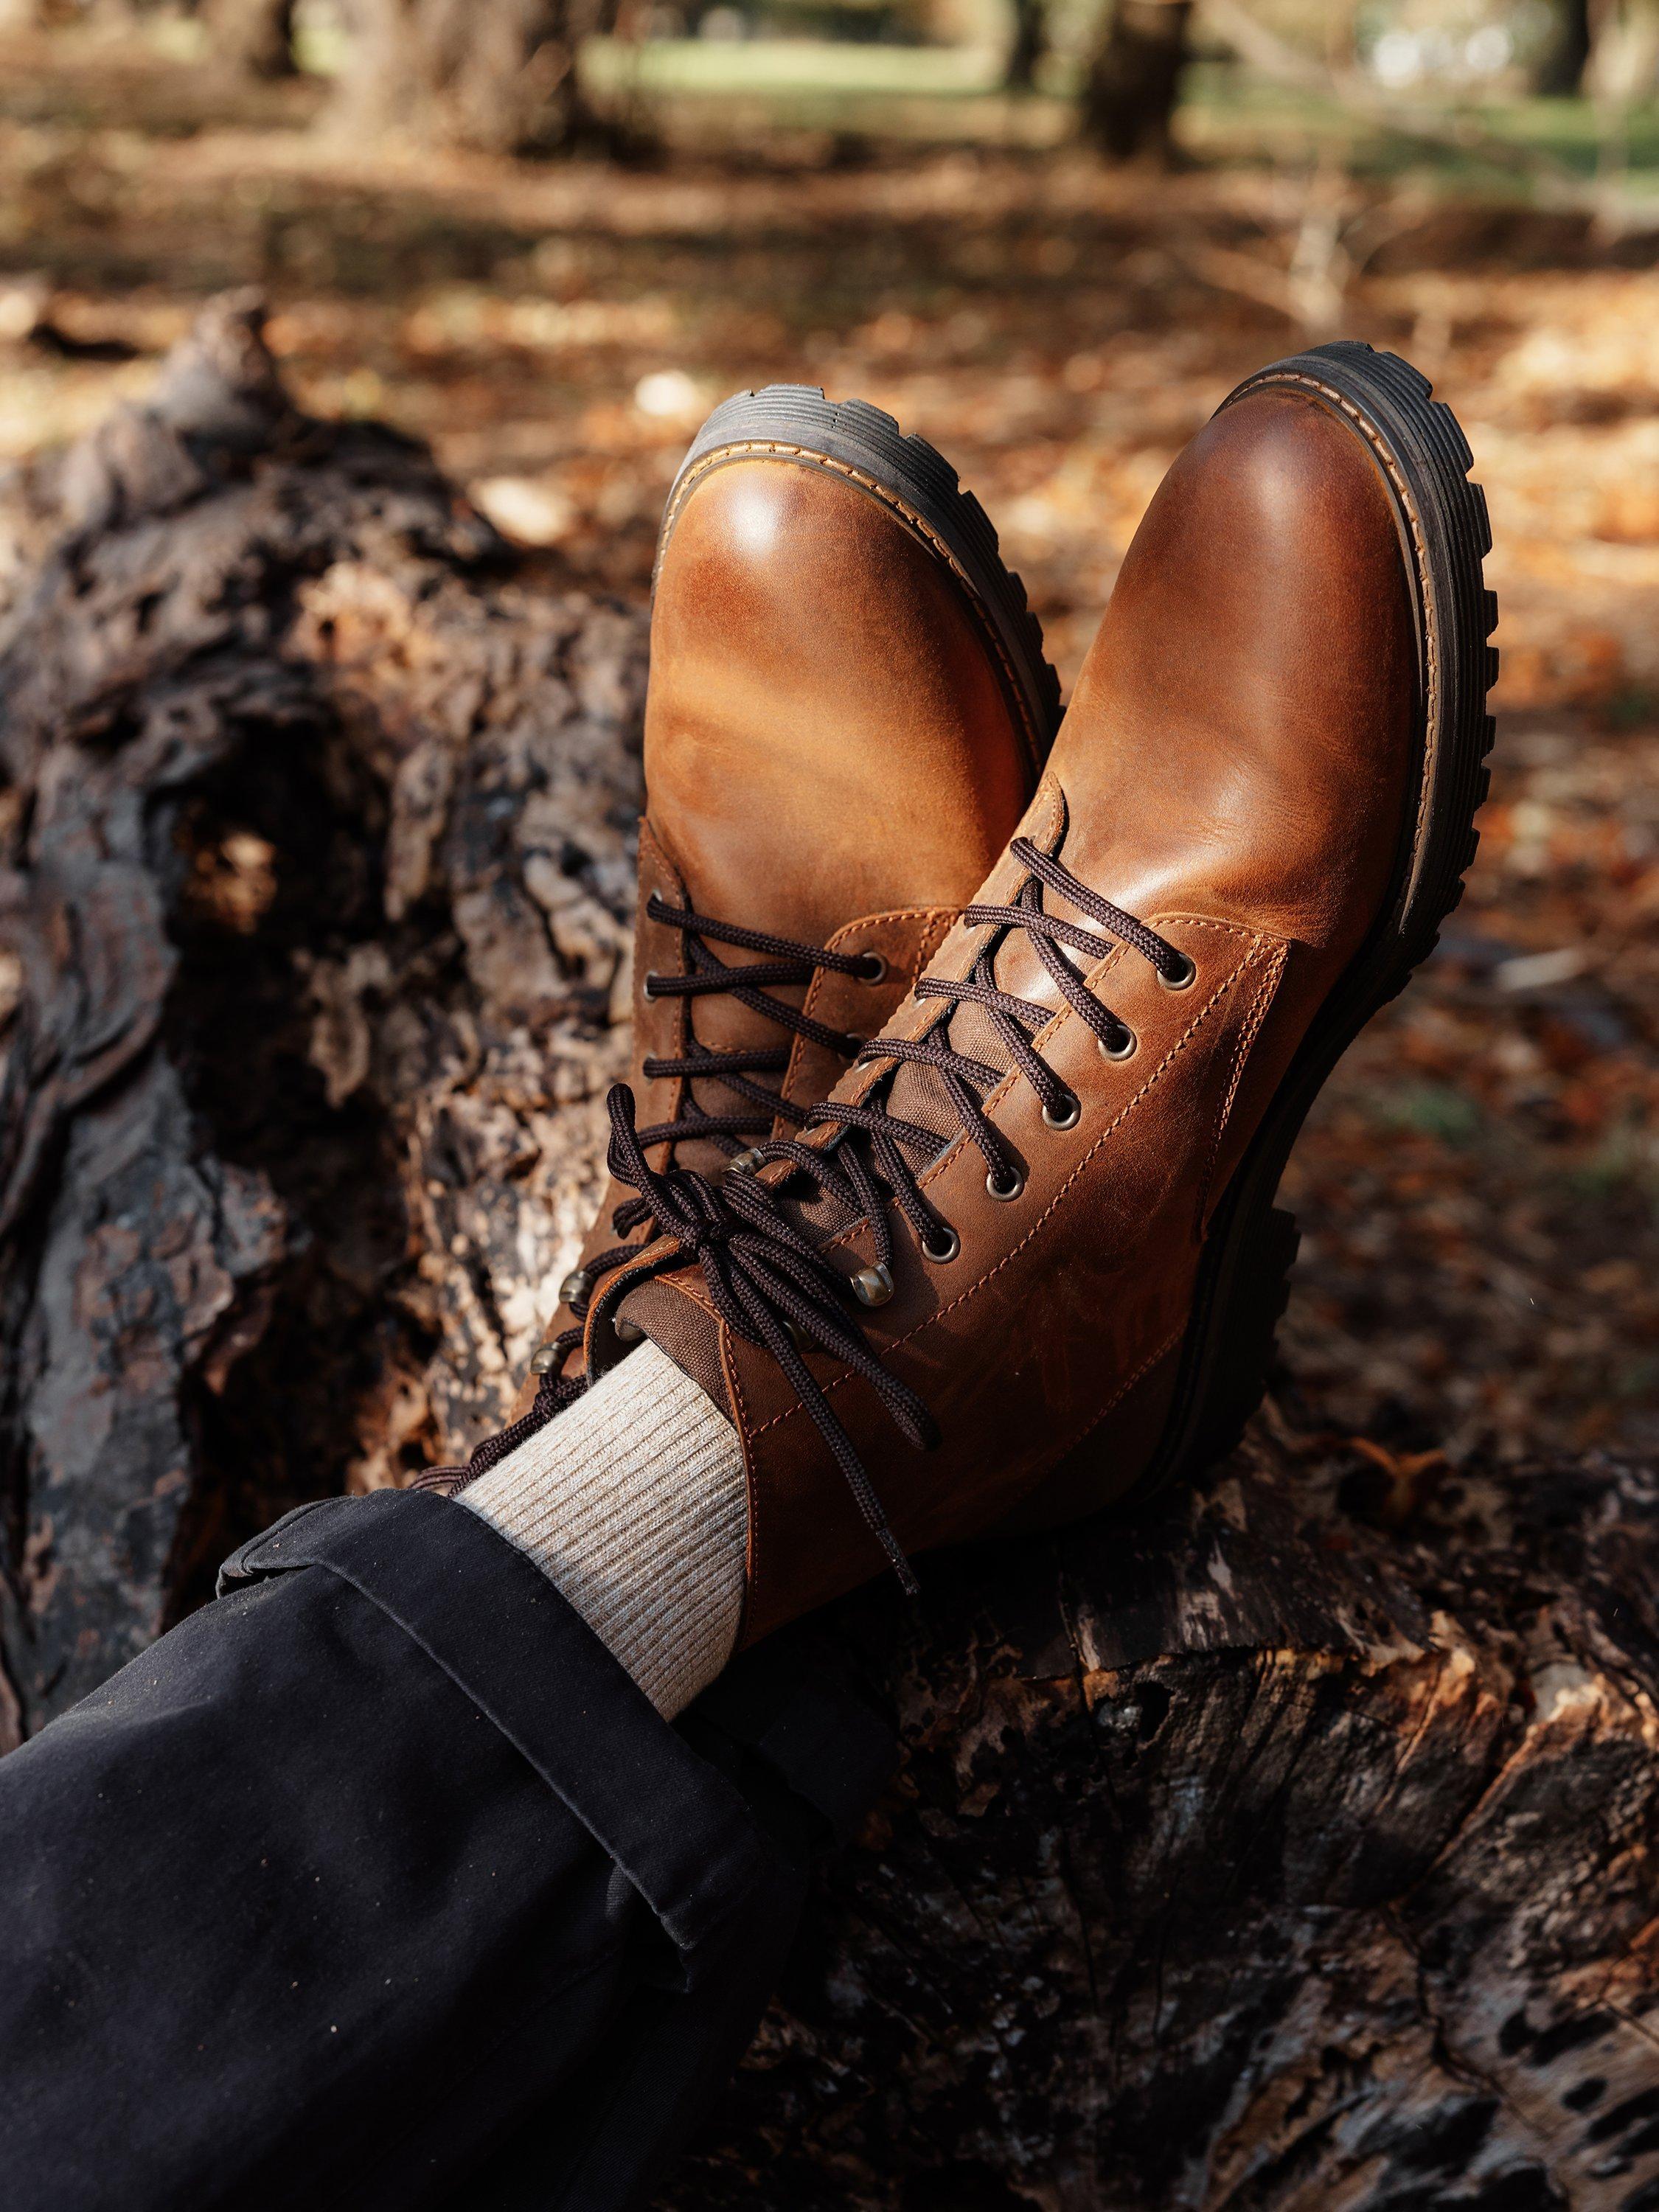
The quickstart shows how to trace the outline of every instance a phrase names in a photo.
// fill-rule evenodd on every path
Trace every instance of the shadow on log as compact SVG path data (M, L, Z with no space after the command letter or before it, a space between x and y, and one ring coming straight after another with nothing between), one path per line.
M1269 1418L1206 1489L1133 1526L1107 1522L1000 1554L933 1561L921 1607L872 1590L819 1631L900 1716L905 1758L896 1790L860 1844L832 1871L811 1935L718 2123L664 2203L676 2212L880 2208L890 2212L1542 2212L1555 2206L1638 2212L1659 2204L1659 1551L1654 1471L1604 1465L1457 1474L1422 1498L1334 1439L1297 1448Z
M644 623L507 547L413 447L380 428L309 422L284 397L246 304L214 309L163 370L155 398L9 486L15 549L0 627L5 1110L0 1148L4 1729L13 1741L81 1694L204 1591L204 1570L236 1538L301 1494L392 1480L467 1447L510 1399L544 1300L597 1191L600 1093L621 1062ZM1612 1463L1450 1472L1324 1436L1287 1387L1231 1463L1153 1518L928 1564L919 1607L877 1588L800 1632L900 1717L904 1763L880 1814L823 1884L783 1993L730 2095L664 2203L673 2212L1526 2212L1659 2209L1659 1479Z

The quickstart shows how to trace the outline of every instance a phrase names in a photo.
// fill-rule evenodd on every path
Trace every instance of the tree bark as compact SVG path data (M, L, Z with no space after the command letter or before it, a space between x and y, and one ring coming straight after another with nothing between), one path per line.
M495 154L533 156L556 153L594 134L597 125L581 88L578 58L582 40L603 27L605 0L353 0L351 47L337 103L343 128L400 134Z
M246 305L219 307L166 366L155 397L11 486L13 526L30 555L0 623L0 933L5 1060L0 1130L0 1443L7 1572L0 1584L0 1735L26 1734L79 1697L204 1592L227 1540L302 1494L388 1482L497 1422L535 1344L538 1309L597 1195L599 1095L623 1063L612 994L626 990L644 618L521 561L414 447L382 428L308 422L288 404Z
M1110 0L1085 76L1081 101L1081 128L1085 139L1115 161L1139 159L1166 166L1174 159L1173 123L1188 53L1192 9L1189 0Z
M0 619L0 1045L6 1055L0 1133L0 1717L9 1741L38 1728L205 1592L217 1556L299 1496L389 1481L460 1452L501 1416L599 1187L603 1089L623 1062L645 620L507 546L414 446L379 428L309 421L286 399L248 303L221 303L169 362L153 398L12 482L3 502L21 551ZM786 1986L727 2101L664 2200L665 2212L1648 2212L1659 2191L1659 1474L1607 1463L1465 1470L1286 1427L1271 1409L1230 1463L1148 1517L926 1563L919 1605L879 1586L793 1633L898 1718L903 1765L876 1819L823 1881Z
M1299 1447L1259 1422L1252 1443L1200 1488L1148 1520L931 1564L920 1606L876 1589L813 1633L900 1717L904 1765L881 1814L832 1875L793 1975L715 2124L664 2199L664 2212L913 2212L913 2207L1108 2212L1642 2212L1659 2201L1659 1547L1656 1470L1603 1465L1480 1471L1427 1486L1421 1458L1391 1470L1327 1438Z

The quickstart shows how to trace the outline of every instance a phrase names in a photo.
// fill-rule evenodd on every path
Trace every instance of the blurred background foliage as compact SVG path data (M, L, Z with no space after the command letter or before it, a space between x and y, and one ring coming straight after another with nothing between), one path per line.
M0 464L80 431L134 392L210 292L252 283L267 296L285 375L316 411L380 416L422 439L497 524L577 582L641 598L663 495L701 415L735 387L789 378L868 397L944 447L994 514L1070 684L1144 504L1174 454L1241 375L1307 343L1351 333L1410 354L1463 417L1492 507L1501 617L1500 742L1471 893L1419 985L1369 1030L1324 1099L1291 1172L1307 1234L1276 1406L1289 1424L1362 1436L1384 1470L1479 1451L1659 1448L1659 0L0 0Z

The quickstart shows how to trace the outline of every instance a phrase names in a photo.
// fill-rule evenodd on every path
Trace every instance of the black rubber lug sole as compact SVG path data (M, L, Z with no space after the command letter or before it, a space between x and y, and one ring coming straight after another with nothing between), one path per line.
M1298 1239L1294 1218L1273 1203L1290 1151L1323 1083L1367 1020L1401 990L1435 946L1441 924L1459 902L1477 844L1474 817L1487 793L1493 725L1485 699L1497 672L1497 654L1488 643L1498 612L1480 567L1492 543L1484 494L1468 475L1474 457L1450 408L1432 399L1430 382L1406 362L1355 342L1341 342L1284 360L1243 382L1224 405L1264 388L1291 384L1328 406L1378 451L1394 495L1408 567L1416 581L1425 687L1422 834L1402 850L1392 902L1305 1040L1211 1225L1166 1432L1151 1464L1119 1504L1138 1504L1172 1482L1195 1475L1235 1448L1265 1392ZM1431 696L1425 638L1436 640L1436 683Z
M904 434L892 417L860 399L830 403L817 386L779 385L737 394L714 410L690 446L671 491L657 556L659 566L680 510L682 486L703 467L765 455L805 466L830 466L879 500L923 542L945 550L1001 645L1004 673L1017 695L1010 701L1031 741L1034 769L1042 766L1061 715L1059 677L1045 656L1040 624L1029 608L1023 582L1002 561L996 532L975 496L962 490L957 471L926 440Z

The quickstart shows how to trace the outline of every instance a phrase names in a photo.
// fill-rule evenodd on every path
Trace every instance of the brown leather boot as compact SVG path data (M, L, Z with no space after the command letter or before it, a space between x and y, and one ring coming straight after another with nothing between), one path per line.
M615 1097L613 1163L648 1196L665 1237L594 1298L586 1342L595 1370L612 1358L618 1322L642 1327L731 1410L747 1455L751 1517L744 1642L926 1547L1066 1519L1168 1480L1229 1449L1260 1395L1296 1235L1272 1200L1291 1142L1346 1044L1428 953L1475 848L1472 821L1485 791L1494 603L1480 585L1488 526L1456 422L1406 363L1349 343L1283 361L1242 386L1175 464L1142 523L1024 828L890 1025L796 1140L769 1145L759 1172L710 1186L651 1172Z
M654 578L635 968L634 1088L644 1152L656 1169L693 1168L714 1176L760 1139L793 1132L902 1001L1014 829L1030 797L1059 717L1059 689L1019 580L1002 565L990 522L937 452L861 401L830 404L816 388L778 386L725 402L693 443L667 501ZM514 1414L542 1417L581 1392L580 1326L593 1291L650 1239L649 1201L612 1182ZM536 1422L522 1420L484 1447L477 1473Z

